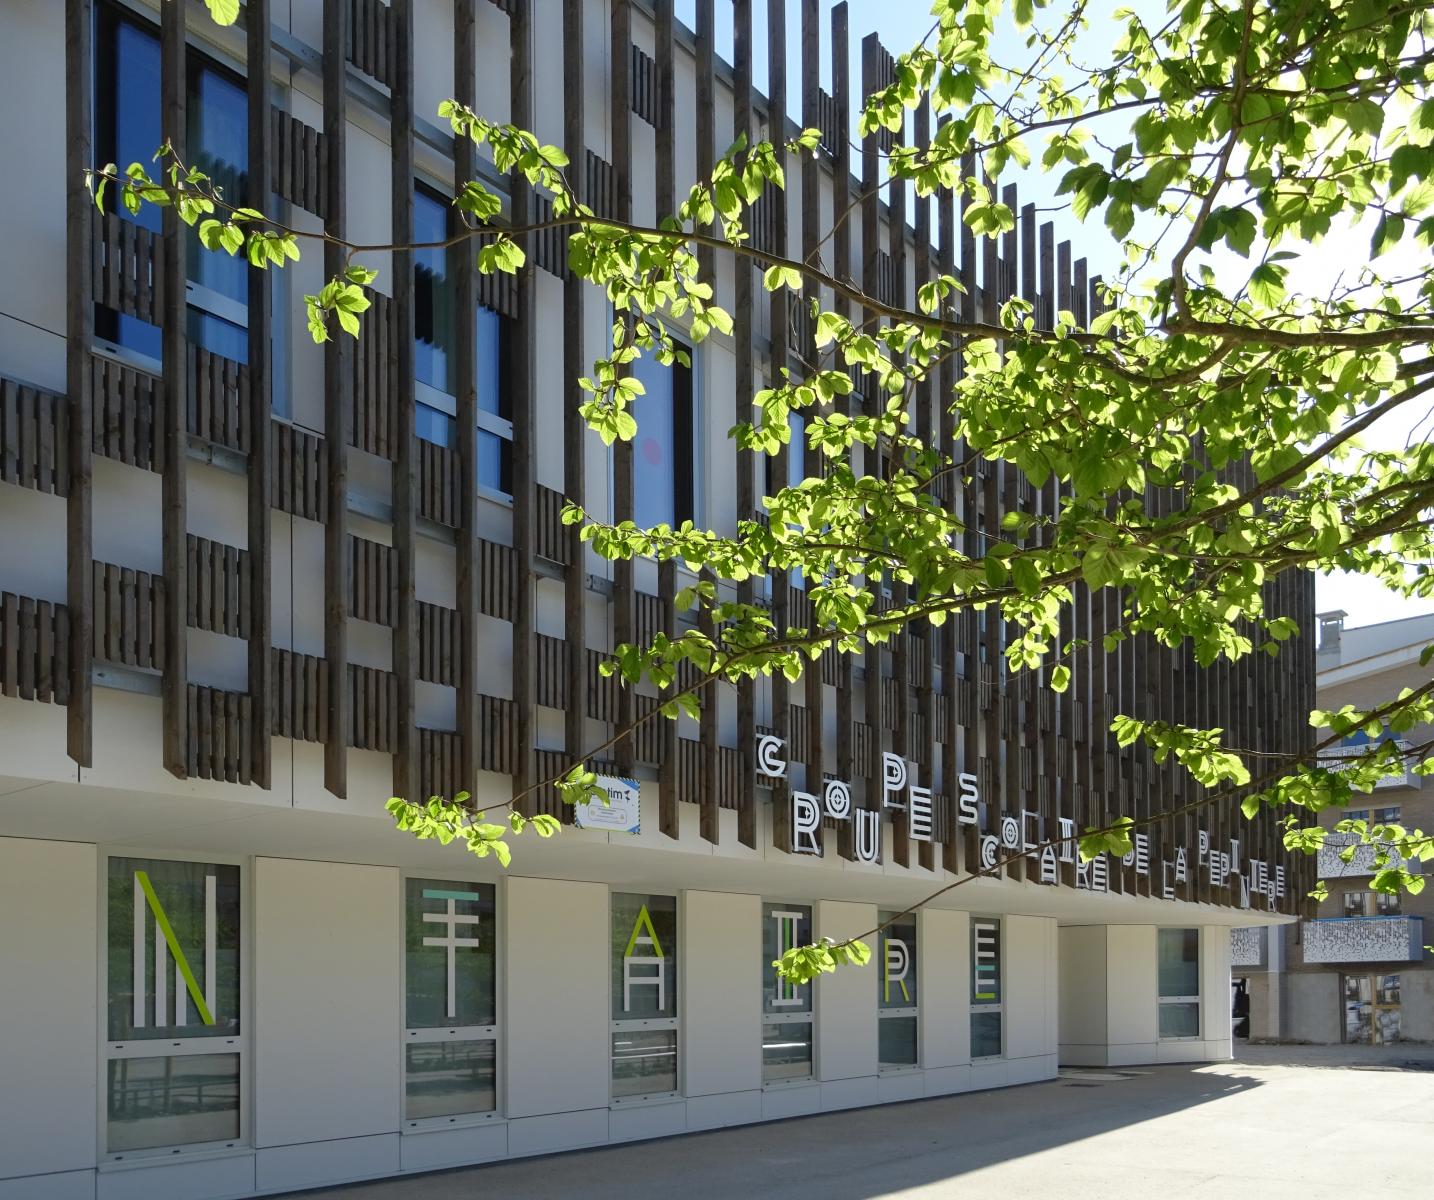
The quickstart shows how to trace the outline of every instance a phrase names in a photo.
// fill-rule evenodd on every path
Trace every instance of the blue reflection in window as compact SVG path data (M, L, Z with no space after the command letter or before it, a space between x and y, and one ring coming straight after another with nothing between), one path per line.
M480 305L476 315L477 385L477 403L480 410L497 416L505 420L511 420L511 399L504 385L502 354L502 318L495 312Z
M419 402L415 410L415 427L418 438L440 446L451 447L454 441L455 423L453 417L436 408Z
M676 526L693 517L694 479L694 455L691 370L676 363L665 367L649 352L633 363L633 375L643 383L644 393L633 403L633 414L638 426L634 442L633 519L640 527L666 523ZM678 347L690 354L686 346Z
M247 179L247 103L244 87L190 56L187 123L189 164L208 174L224 199L235 204L244 202ZM187 266L189 279L241 303L247 303L247 263L245 257L204 250L194 233L189 233Z
M480 428L478 432L477 449L478 482L481 486L508 495L512 495L512 442Z
M456 394L457 390L452 368L455 339L453 282L448 267L451 251L437 248L414 251L415 289L415 379L447 394ZM448 238L450 206L422 187L415 190L414 217L414 241L419 242L437 242Z

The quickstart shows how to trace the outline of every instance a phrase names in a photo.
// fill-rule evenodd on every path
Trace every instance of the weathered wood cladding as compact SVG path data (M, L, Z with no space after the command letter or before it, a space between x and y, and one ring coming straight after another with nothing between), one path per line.
M0 691L11 696L87 704L90 659L165 676L165 765L204 778L266 783L265 734L325 743L327 786L342 793L348 746L398 755L394 786L426 794L472 788L477 770L513 775L535 811L565 812L542 781L584 750L588 722L610 729L656 710L660 697L623 688L598 670L609 651L584 640L594 590L578 529L561 524L563 503L587 495L578 376L596 349L584 343L585 286L566 271L566 233L549 229L528 238L529 265L519 278L454 271L460 310L483 305L508 318L513 335L514 515L511 541L477 536L474 390L457 395L459 433L450 448L414 437L412 267L400 253L356 344L338 335L325 352L323 432L270 417L269 325L267 275L253 271L248 364L233 362L185 341L182 230L153 234L85 201L69 263L90 322L94 303L163 326L166 369L159 377L96 348L84 314L71 311L68 397L0 378L0 482L67 498L71 565L66 605L0 594ZM787 743L796 783L816 792L826 777L854 780L858 807L879 806L883 750L897 750L939 798L934 825L944 867L976 866L974 841L954 819L960 770L976 775L993 821L1030 813L1041 836L1125 814L1143 818L1202 794L1181 772L1114 744L1107 725L1118 711L1225 727L1229 743L1295 753L1310 734L1287 714L1311 703L1312 657L1298 648L1208 670L1141 640L1103 649L1122 598L1077 587L1062 637L1089 640L1073 652L1074 686L1060 697L1047 690L1048 672L1011 676L1000 661L1006 633L998 614L962 614L939 630L911 630L857 658L827 654L791 696L784 681L735 688L737 744L721 745L718 688L704 692L696 739L688 725L652 719L613 753L617 769L654 772L661 783L660 829L676 836L684 803L700 804L700 835L715 843L720 809L736 809L739 841L755 845L759 799L753 752L758 716ZM715 50L723 5L697 0L695 107L678 104L676 58L686 50L669 0L611 5L610 134L606 160L585 143L583 26L594 10L580 0L563 0L563 135L580 197L606 216L630 217L635 185L633 115L653 128L652 199L660 216L680 197L677 113L693 112L698 175L711 170L720 128ZM937 271L962 279L961 313L990 319L1013 294L1028 300L1045 326L1063 309L1085 322L1102 310L1098 281L1028 204L1009 235L978 244L947 197L917 202L910 223L904 191L884 206L873 193L831 239L834 268L881 302L903 304ZM413 136L412 0L326 0L324 132L278 109L266 85L250 95L251 185L306 209L342 237L347 106L342 57L390 92L394 238L411 227ZM859 93L849 79L846 5L830 14L831 93L821 89L820 4L801 3L800 123L822 130L820 155L787 163L801 178L761 199L752 221L753 244L777 253L811 255L821 231L808 213L845 211L857 195L849 130ZM88 537L89 454L163 476L165 557L162 574L91 560ZM271 510L324 524L325 644L323 657L270 646ZM734 270L734 419L747 419L755 387L815 354L810 327L787 292L773 294L763 337L754 266L742 259ZM537 266L563 282L563 489L537 484L535 355L552 353L553 336L535 345ZM1036 490L1012 468L983 462L938 493L968 523L961 548L979 554L981 534L1013 509L1054 513L1064 493L1054 482ZM200 537L185 528L185 462L206 451L214 461L243 462L249 500L247 549ZM783 10L768 6L769 101L754 92L751 0L733 0L733 131L755 133L788 105ZM1151 828L1153 863L1202 831L1287 868L1287 897L1306 889L1311 865L1287 866L1271 821L1243 822L1224 806ZM609 608L613 643L680 633L675 565L661 567L656 595L640 591L630 563L617 565ZM349 534L349 448L391 463L391 543ZM188 628L250 641L248 693L191 685L183 665ZM945 403L961 367L951 359L918 394L913 428L952 455L964 453ZM505 0L514 120L531 124L533 86L528 6ZM514 625L512 700L482 694L478 622L487 617ZM453 539L457 608L416 600L417 539ZM475 100L476 0L455 0L455 94ZM367 620L393 631L392 672L348 661L346 621ZM182 121L183 14L165 12L166 126ZM458 689L456 730L417 727L413 681ZM1312 621L1310 580L1284 574L1267 587L1267 611ZM269 2L249 3L249 74L269 79ZM764 587L778 624L810 622L808 597L779 577ZM736 517L758 519L758 459L736 450ZM537 633L536 593L561 575L562 638ZM889 82L894 61L874 36L863 42L861 91ZM1180 897L1237 904L1239 882L1214 884L1192 866ZM614 454L615 516L632 514L634 462L627 444ZM881 154L904 138L883 132L861 144L863 186L878 182ZM563 749L536 746L536 708L563 711ZM1158 895L1159 879L1113 864L1110 888ZM544 220L552 211L522 186L510 188L513 218ZM477 350L470 322L458 322L458 376L472 378ZM803 454L806 474L820 469L819 456L795 442L773 465L772 479L786 479L785 453ZM458 179L474 175L477 157L465 142L454 155ZM71 724L71 754L86 754L88 716ZM87 33L67 49L72 72L90 57ZM89 0L67 0L67 33L90 8ZM877 402L859 378L850 409ZM800 196L800 250L787 234ZM917 112L911 134L926 139L930 114ZM1152 491L1145 503L1160 513L1172 498ZM719 278L711 252L702 251L703 275ZM89 153L72 128L69 157ZM934 846L921 846L920 865L936 866ZM735 594L750 603L760 594L747 582Z

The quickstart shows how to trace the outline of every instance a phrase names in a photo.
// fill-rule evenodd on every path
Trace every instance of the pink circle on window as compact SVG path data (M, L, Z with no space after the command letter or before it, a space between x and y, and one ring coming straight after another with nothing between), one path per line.
M642 457L652 466L661 466L663 459L663 448L658 439L649 437L641 440L641 449Z

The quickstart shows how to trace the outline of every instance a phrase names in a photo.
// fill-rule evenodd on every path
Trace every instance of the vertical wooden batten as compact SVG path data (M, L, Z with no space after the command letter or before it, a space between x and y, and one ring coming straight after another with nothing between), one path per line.
M697 0L695 56L696 86L696 172L699 181L710 181L715 165L716 146L715 119L715 25L714 0ZM718 779L720 760L718 741L720 683L709 683L701 698L699 779L700 835L715 845L720 839L720 801ZM698 253L700 278L716 287L714 255L710 247L701 247ZM715 638L716 632L710 609L705 602L699 602L699 629L706 637ZM709 571L704 571L702 579L716 586L716 577ZM736 451L740 462L742 452Z
M352 697L347 658L347 593L351 554L347 515L347 484L349 432L351 425L348 382L352 371L353 339L333 328L324 348L324 396L325 430L323 453L327 473L324 574L325 649L327 734L324 750L324 777L326 790L342 798L347 792L347 752L351 731ZM346 47L351 5L348 0L324 0L323 77L323 119L326 154L327 234L340 240L347 236L346 201L347 133ZM345 264L344 247L332 241L325 243L324 266L326 279L341 274Z
M610 133L614 189L612 214L618 221L631 221L632 214L631 93L631 0L612 0L609 60L610 84ZM612 632L614 645L633 644L636 639L634 565L631 559L620 559L613 564ZM633 448L631 441L618 439L612 446L613 474L613 522L618 523L632 518L634 509ZM624 685L617 690L616 725L622 732L631 729L636 713L634 688ZM615 754L620 774L630 774L635 760L634 737L626 736L616 744Z
M92 766L93 731L91 670L93 638L92 421L90 357L94 317L93 271L95 210L82 173L93 165L93 0L66 0L65 23L66 110L66 218L69 240L66 268L66 376L68 443L66 448L69 476L66 498L67 558L66 606L69 628L68 662L67 753L80 767Z
M512 691L516 711L514 784L518 795L529 791L537 782L534 654L535 608L533 565L535 550L534 371L536 306L534 264L530 253L515 279L514 318L510 343L512 369L510 374L513 427L513 525L514 567L511 580L513 609ZM532 128L532 0L516 0L510 7L511 74L510 79L512 120L520 129ZM516 170L510 176L510 219L515 226L524 226L533 220L532 190L525 177ZM539 796L530 793L519 805L519 810L530 815L538 810ZM532 239L524 233L514 240L527 252Z
M187 503L187 380L186 227L174 205L167 205L162 214L163 237L161 306L163 423L166 453L162 484L162 564L169 596L186 596ZM189 750L187 629L184 606L176 602L165 606L163 634L166 654L162 686L163 757L165 768L179 778L187 777ZM172 3L163 7L161 22L161 127L163 136L182 157L187 155L186 101L187 97L185 5Z
M753 305L755 268L743 257L734 263L736 347L735 362L734 423L751 422L754 391ZM738 711L737 732L740 767L738 806L738 841L746 847L757 847L755 774L756 768L755 681L744 677L737 684ZM734 139L745 137L750 145L752 133L753 52L751 0L733 0ZM743 522L755 519L755 452L736 450L737 520ZM748 578L737 584L738 603L748 605L755 603L755 586Z
M397 684L396 748L393 760L393 786L396 796L421 799L416 703L416 682L419 653L419 630L416 594L416 536L417 485L415 420L416 402L414 332L415 298L414 254L402 248L393 252L392 382L397 434L391 471L393 534L397 597L396 618L392 633L392 661ZM414 182L414 0L390 0L391 180L392 237L396 246L413 240ZM475 316L472 309L460 311L459 324L471 326ZM472 506L472 491L464 495L464 504Z
M658 121L655 138L655 196L657 221L676 214L676 183L675 179L674 26L673 0L655 0L655 35ZM679 796L678 720L659 717L659 827L665 835L676 838L679 832L679 800L695 798ZM658 589L663 632L669 639L677 636L675 605L676 583L676 561L668 558L658 565Z
M247 657L251 726L248 732L251 778L263 788L272 786L272 732L273 689L271 683L272 604L272 548L270 498L273 435L271 411L273 375L271 332L273 319L270 271L251 266L248 272L248 394L240 402L247 402L250 438L247 463L248 593L240 600L247 610L249 626ZM271 113L271 0L250 0L245 12L247 45L248 103L248 151L246 204L260 212L268 209L272 189L273 125Z
M586 600L586 565L588 550L581 537L581 525L564 526L566 557L564 586L565 688L564 742L570 762L584 752L587 708ZM586 424L579 410L586 397L578 381L587 371L584 319L586 282L571 271L565 276L563 295L563 396L564 490L567 500L580 505L586 502ZM582 163L586 144L584 124L584 0L563 0L563 124L565 149L572 164ZM573 169L569 181L580 200L592 206L593 198L585 189L585 172Z
M455 369L458 380L456 411L460 501L455 563L455 591L459 614L457 648L459 659L455 676L459 756L458 789L473 792L476 786L480 737L477 662L477 622L479 603L476 512L477 477L476 312L478 305L478 285L475 247L466 245L455 262L456 308L466 318L457 322ZM476 0L454 0L454 98L471 108L476 102ZM454 139L455 186L459 188L476 174L476 147L469 136Z

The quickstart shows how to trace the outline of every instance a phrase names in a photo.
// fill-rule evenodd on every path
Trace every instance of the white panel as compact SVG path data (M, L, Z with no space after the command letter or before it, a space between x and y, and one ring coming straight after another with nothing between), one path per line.
M510 1157L547 1153L604 1143L608 1141L608 1127L609 1109L605 1108L517 1119L508 1121L508 1149Z
M256 1185L260 1191L287 1190L392 1175L400 1169L399 1134L395 1133L261 1149L257 1152Z
M927 909L920 912L918 932L920 1062L928 1069L942 1068L970 1061L969 979L969 915L964 912Z
M626 1141L676 1135L687 1131L687 1115L685 1105L680 1099L661 1103L614 1107L608 1114L608 1138L610 1142Z
M4 1180L0 1178L0 1200L95 1200L95 1170L85 1170Z
M1201 1032L1207 1043L1207 1061L1231 1058L1232 1044L1230 942L1228 930L1222 927L1208 926L1201 928L1199 945L1201 989Z
M253 868L255 999L254 1018L255 1146L264 1147L398 1132L401 1085L400 1048L400 890L396 869L258 857Z
M931 1097L967 1091L971 1086L971 1069L969 1065L960 1065L951 1067L928 1069L924 1071L925 1095Z
M1055 1053L1056 1046L1051 1042L1047 1013L1048 989L1054 989L1056 968L1048 927L1054 923L1050 918L1011 916L1004 920L1005 1025L1006 1057L1012 1059Z
M1106 994L1107 974L1106 970L1107 926L1063 926L1058 931L1059 959L1059 1038L1063 1059L1087 1065L1092 1061L1088 1048L1098 1047L1101 1052L1096 1061L1103 1059L1103 1050L1107 1043ZM1068 1057L1067 1049L1081 1057L1077 1059Z
M821 1084L821 1106L824 1111L870 1105L878 1103L878 1076L874 1075L825 1082Z
M207 1158L195 1158L129 1163L99 1171L96 1180L95 1193L97 1200L155 1200L181 1197L185 1200L207 1200L248 1194L255 1190L255 1157L251 1152Z
M514 877L507 880L500 911L505 930L506 966L501 976L506 995L507 1112L511 1118L607 1107L610 1093L609 979L611 944L607 887L595 884ZM561 1140L520 1152L516 1147L517 1130L509 1134L513 1153L534 1152L606 1138L605 1115L603 1136L577 1143Z
M98 1110L96 1060L98 946L97 941L97 854L94 845L7 838L0 839L0 907L13 918L0 922L0 1016L5 1030L0 1046L0 1175L31 1175L93 1167L96 1160L96 1114Z
M1004 1060L988 1059L973 1063L970 1072L972 1090L982 1090L1006 1086L1009 1081L1010 1064Z
M494 1122L474 1126L406 1132L400 1135L401 1170L406 1171L420 1171L492 1161L506 1157L508 1151L507 1128L503 1123Z
M877 1100L880 1104L907 1101L922 1098L925 1094L925 1083L922 1072L918 1069L884 1071L878 1078Z
M761 1087L761 989L762 983L761 898L744 894L686 891L682 897L681 985L684 1095L694 1096L743 1091Z
M1112 1047L1133 1044L1150 1045L1158 1040L1156 927L1140 925L1113 925L1108 927L1107 944L1107 1041Z
M816 982L816 1073L823 1081L875 1076L877 1069L876 987L875 966L862 967L840 966L835 972L819 976ZM874 905L822 900L815 907L815 936L840 940L868 932L877 923L877 911ZM874 964L876 938L866 939L873 948Z
M784 1119L820 1112L822 1105L822 1085L812 1082L787 1086L767 1087L762 1094L760 1120Z
M689 1098L686 1105L689 1132L755 1122L764 1119L763 1101L764 1093L759 1090L737 1093Z

